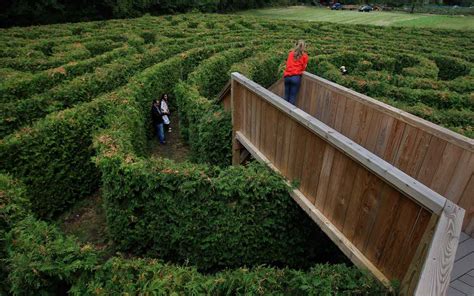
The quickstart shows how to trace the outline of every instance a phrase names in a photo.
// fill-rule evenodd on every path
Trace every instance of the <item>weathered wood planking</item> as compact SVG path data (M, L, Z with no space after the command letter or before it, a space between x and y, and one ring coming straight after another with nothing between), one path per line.
M455 203L467 210L462 230L474 237L474 193L472 187L474 168L474 141L451 131L361 94L309 73L304 73L303 82L297 100L297 106L375 154ZM279 80L271 89L276 95L282 95L284 90L283 80Z
M355 264L362 264L370 270L383 281L384 278L404 280L407 286L404 290L412 293L416 286L419 276L425 276L421 268L423 261L416 257L427 254L427 245L436 246L432 240L433 225L444 210L446 199L434 192L339 133L242 76L238 74L233 74L233 86L238 87L239 93L246 106L253 106L255 111L239 108L245 112L235 117L245 124L258 125L257 129L265 140L260 140L254 136L253 128L240 126L235 132L236 139L258 159L264 162L290 180L295 179L300 181L300 190L294 191L292 195L296 200L320 226L325 225L325 229L346 254L348 251ZM396 128L395 124L395 130L400 130L398 140L405 149L426 144L431 138L426 138L416 130ZM353 122L354 118L367 118L360 121L362 129L375 130L367 121L374 112L365 112L360 106L346 122ZM422 164L401 158L398 152L390 152L394 160L417 171ZM379 140L379 135L385 133L386 129L377 128L376 140L370 140L374 148L386 144ZM342 104L331 104L335 113L348 109L349 101L341 100ZM342 130L345 122L327 115L327 122L336 124ZM362 143L368 140L359 130L352 130ZM374 116L378 122L383 119L379 116ZM456 207L457 211L463 214L463 210ZM267 133L273 136L267 138Z

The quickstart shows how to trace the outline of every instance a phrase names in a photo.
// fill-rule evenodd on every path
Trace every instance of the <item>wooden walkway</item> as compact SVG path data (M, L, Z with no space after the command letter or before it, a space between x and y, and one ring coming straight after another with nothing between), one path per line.
M474 239L462 232L461 235L455 259L454 267L451 274L451 281L447 293L448 296L470 296L474 295Z
M400 280L402 295L443 295L456 289L453 285L461 285L460 268L454 262L462 264L467 256L455 258L462 227L472 235L474 168L473 141L313 75L305 74L297 106L285 102L278 94L282 89L282 80L270 91L237 73L233 73L229 92L222 92L223 105L232 111L233 135L233 164L239 164L249 154L285 177L289 181L298 181L299 186L289 194L356 265L369 271L388 287L391 280ZM467 220L463 220L465 211L455 203L467 205ZM461 243L460 252L465 247ZM454 281L450 281L452 272Z

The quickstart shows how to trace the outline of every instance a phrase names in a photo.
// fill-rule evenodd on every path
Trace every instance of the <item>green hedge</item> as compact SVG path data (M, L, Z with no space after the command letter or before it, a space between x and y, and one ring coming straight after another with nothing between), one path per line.
M26 76L22 79L6 80L5 83L0 84L1 102L12 101L18 99L24 99L31 96L33 94L41 92L65 80L69 80L74 77L88 72L99 66L109 62L117 58L129 55L134 50L127 45L116 49L115 49L102 55L74 63L69 63L61 67L40 72L31 77Z
M232 156L231 145L232 127L230 113L224 111L221 106L211 103L211 101L201 96L196 88L184 82L179 82L174 89L174 96L177 100L178 109L180 114L180 127L182 136L186 139L190 146L191 156L192 161L199 163L207 163L222 166L230 165Z
M275 295L388 295L387 291L380 286L373 278L353 267L347 267L343 265L317 265L307 272L298 271L289 269L279 269L264 267L259 267L252 269L243 268L221 272L214 275L205 275L190 267L179 267L165 264L152 260L126 260L118 258L112 258L98 268L92 278L84 278L72 287L71 294L76 295L117 295L121 294L136 295Z
M52 295L65 294L82 273L92 271L97 263L98 255L91 245L80 246L73 237L63 235L59 229L44 222L29 217L17 223L7 236L8 253L7 266L9 273L7 283L10 287L10 292L14 295Z
M336 248L296 204L287 193L288 189L281 178L260 165L251 165L247 167L230 167L224 170L188 164L176 164L170 161L160 160L142 161L125 152L120 152L115 142L109 143L109 149L104 149L102 155L97 158L101 169L103 182L102 191L105 203L107 222L111 236L118 247L123 250L135 254L153 256L179 263L189 263L205 271L249 265L269 264L298 267L308 267L316 260L338 260Z
M92 102L48 116L32 127L24 129L1 140L0 145L1 171L10 173L16 178L22 180L27 187L28 194L31 198L32 207L35 213L42 217L51 217L65 209L79 198L88 195L97 190L99 183L99 173L95 165L91 162L91 158L95 153L92 146L92 132L104 124L103 117L115 102L113 95L99 98Z
M30 213L30 207L29 200L27 199L24 186L19 181L12 179L9 175L0 174L0 281L3 285L0 285L0 295L6 295L9 288L7 284L9 271L7 265L7 252L6 235L16 224L18 222L27 217Z
M153 259L126 259L119 257L113 257L105 261L100 258L100 253L89 245L80 245L72 236L65 236L54 226L28 217L18 222L8 235L8 252L5 262L9 273L7 279L2 282L3 293L8 294L7 290L14 295L55 295L68 293L72 295L157 295L274 295L383 295L388 293L371 275L356 268L343 265L316 265L307 271L262 267L227 270L213 274L203 274L198 272L196 268L172 265Z
M226 166L231 164L232 153L231 148L231 138L232 134L231 115L223 110L213 99L230 78L230 73L234 71L242 72L250 78L266 86L270 85L277 80L280 73L279 68L283 54L268 45L261 47L255 47L247 51L230 50L212 57L204 62L190 75L188 80L177 84L174 89L174 93L180 114L180 127L182 136L189 143L191 152L191 160L198 163L206 163L221 166ZM234 64L245 56L249 56L240 63ZM250 55L257 52L261 53L254 55ZM272 49L267 52L267 47Z

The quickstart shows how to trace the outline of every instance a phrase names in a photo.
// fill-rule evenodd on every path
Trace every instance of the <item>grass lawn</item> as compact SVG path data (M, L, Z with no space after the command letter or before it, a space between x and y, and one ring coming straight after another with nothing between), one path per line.
M321 8L296 6L285 8L274 8L250 10L239 13L241 14L259 17L266 17L276 19L301 20L312 21L319 21L352 24L365 24L385 26L400 26L423 27L449 29L474 30L474 16L454 16L440 15L418 14L412 14L400 12L374 12L366 13L355 11L334 11L327 8Z

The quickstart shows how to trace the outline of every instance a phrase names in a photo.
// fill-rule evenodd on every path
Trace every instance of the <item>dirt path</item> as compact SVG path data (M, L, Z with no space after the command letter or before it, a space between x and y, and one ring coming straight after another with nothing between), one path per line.
M105 214L103 207L102 198L100 192L97 192L89 197L79 201L69 210L57 219L57 224L65 234L70 234L76 236L81 243L88 243L92 244L97 248L102 250L110 246L107 234L107 226Z
M189 151L189 146L185 143L180 134L179 119L178 112L175 112L171 118L171 122L172 132L165 131L166 144L159 144L159 143L156 137L152 140L153 142L150 154L151 157L161 157L171 159L177 162L182 162L188 159Z

